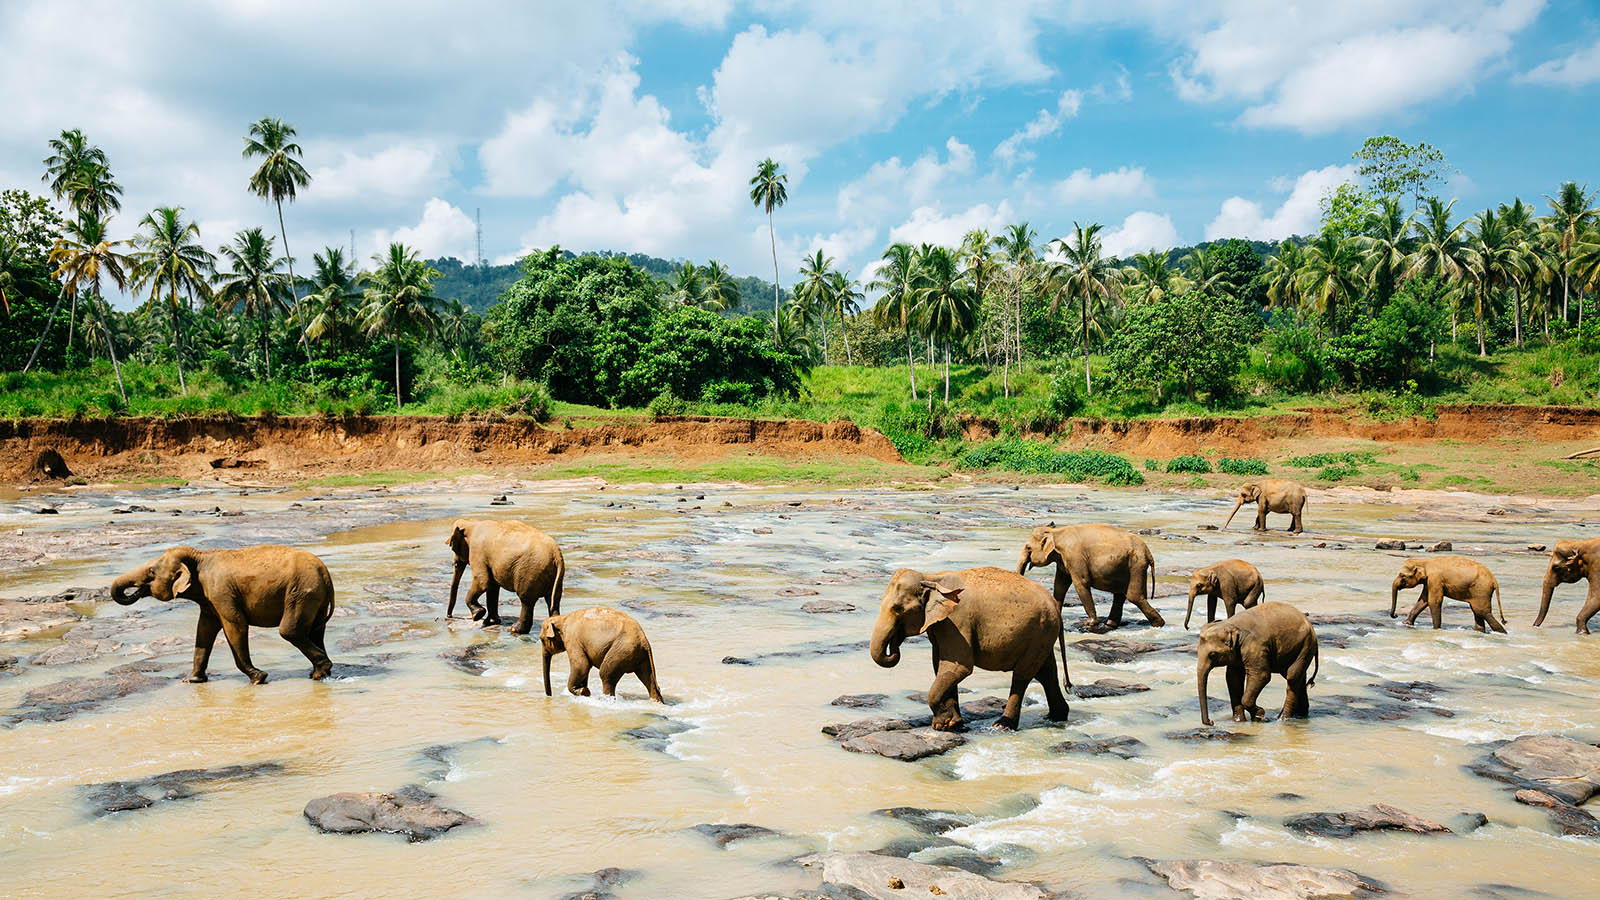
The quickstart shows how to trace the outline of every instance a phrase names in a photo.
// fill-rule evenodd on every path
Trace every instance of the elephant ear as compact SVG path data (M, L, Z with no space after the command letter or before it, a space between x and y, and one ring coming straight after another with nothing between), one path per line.
M938 582L929 580L921 583L927 593L924 608L924 625L918 633L925 633L934 625L948 618L959 602L960 596L964 589L960 587L942 585Z
M186 564L180 564L172 588L174 597L184 597L194 585L194 581L190 566Z

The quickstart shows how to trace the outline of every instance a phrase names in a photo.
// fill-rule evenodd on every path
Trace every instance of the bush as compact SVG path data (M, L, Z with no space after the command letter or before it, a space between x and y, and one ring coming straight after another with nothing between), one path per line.
M1100 481L1109 485L1142 485L1145 479L1127 459L1117 455L1096 450L1074 451L1059 451L1042 443L1020 440L1001 440L988 442L964 451L957 458L957 467L973 469L1004 469L1030 474L1050 474L1066 476L1067 480L1079 482Z
M1264 475L1268 474L1267 464L1262 460L1253 458L1236 458L1222 457L1218 463L1218 469L1225 474L1240 475Z
M1186 397L1193 401L1203 392L1214 402L1231 391L1234 377L1249 356L1249 341L1260 321L1233 297L1193 291L1158 302L1131 305L1109 344L1110 377L1124 385L1154 389L1159 398L1163 385L1172 382L1180 383Z
M701 400L708 403L731 404L747 406L756 402L756 390L746 382L721 379L707 384L702 391Z
M1160 465L1158 461L1154 459L1146 459L1143 464L1145 471L1159 471Z
M1185 455L1169 460L1165 468L1166 473L1178 473L1207 474L1213 471L1209 462L1204 457L1197 455Z
M1051 379L1049 395L1046 404L1048 411L1053 415L1061 419L1069 418L1083 408L1084 401L1081 393L1076 390L1077 381L1075 377L1064 374L1059 374Z
M1347 451L1345 452L1327 452L1292 458L1285 461L1286 465L1297 468L1319 468L1332 465L1341 465L1356 466L1375 462L1375 453L1368 451Z
M1334 463L1323 467L1317 474L1317 479L1325 481L1339 481L1347 478L1359 476L1361 472L1355 465L1348 462Z
M669 391L663 391L651 400L647 406L647 410L653 418L680 416L687 412L688 404L683 400L675 396Z

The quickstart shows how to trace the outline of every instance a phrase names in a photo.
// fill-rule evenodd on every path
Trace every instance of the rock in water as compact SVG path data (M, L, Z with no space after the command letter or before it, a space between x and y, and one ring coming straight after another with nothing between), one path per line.
M1289 829L1327 837L1348 838L1365 831L1401 831L1418 834L1452 833L1449 828L1388 804L1378 803L1361 810L1337 813L1316 813L1294 816L1284 822Z
M1120 735L1103 739L1088 739L1080 741L1070 741L1057 744L1049 748L1051 752L1066 754L1112 755L1124 759L1134 759L1147 748L1142 742L1132 736Z
M978 817L973 814L953 811L908 807L894 807L874 811L874 815L882 816L900 821L925 834L934 836L941 835L956 828L972 825L978 821Z
M26 694L14 716L16 721L60 721L108 702L136 693L152 690L171 683L170 679L155 677L133 669L119 666L102 677L71 678L35 689Z
M1515 799L1522 803L1546 808L1556 830L1565 835L1600 836L1600 821L1579 807L1600 791L1600 747L1556 735L1528 735L1519 737L1495 749L1486 760L1468 767L1476 774L1508 783L1516 792Z
M1386 539L1377 541L1375 545L1375 549L1380 550L1405 550L1406 546L1404 542L1399 540Z
M909 860L869 853L828 852L803 857L797 860L801 865L822 870L823 890L820 896L863 896L877 900L900 900L904 898L937 896L955 900L1050 900L1055 896L1034 884L997 880L960 869L923 864ZM833 889L838 888L860 892L854 895Z
M1073 692L1077 697L1086 699L1121 696L1151 690L1147 685L1140 683L1131 683L1112 678L1103 678L1087 685L1081 685L1074 687Z
M410 842L425 841L460 826L478 825L478 821L465 813L437 805L435 795L412 784L395 793L353 792L339 793L311 800L303 810L304 817L322 832L346 834L376 832L404 834Z
M766 827L745 823L732 824L708 823L694 826L691 830L707 838L720 847L725 848L738 841L750 838L776 835L778 833Z
M956 733L926 729L871 732L844 740L840 744L846 751L875 754L900 761L913 761L947 752L965 743L965 738Z
M1141 860L1151 872L1164 879L1171 888L1202 900L1363 900L1388 893L1388 888L1381 883L1347 870L1283 864L1259 866L1244 863L1198 859L1158 861Z
M202 792L199 787L281 773L284 769L280 763L268 762L206 769L192 769L173 771L135 781L115 781L82 786L90 813L97 817L130 810L147 808L158 803L191 797Z
M848 602L833 600L814 600L802 604L801 608L803 612L815 614L845 613L854 612L857 608Z
M876 693L841 695L833 700L830 705L851 708L880 708L888 698L886 694Z

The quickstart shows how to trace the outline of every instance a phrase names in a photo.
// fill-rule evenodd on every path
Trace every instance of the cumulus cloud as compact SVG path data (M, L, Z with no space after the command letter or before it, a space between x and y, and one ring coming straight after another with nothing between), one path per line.
M1149 211L1137 211L1128 215L1120 226L1102 234L1103 249L1106 254L1125 258L1139 252L1168 249L1179 244L1179 235L1170 216Z
M1321 169L1309 171L1296 178L1288 196L1275 212L1268 216L1261 204L1239 196L1231 197L1222 203L1218 216L1204 229L1207 241L1233 237L1266 241L1279 240L1295 235L1309 235L1320 227L1321 200L1342 184L1357 177L1354 165L1333 165Z
M929 150L909 165L904 165L898 156L872 165L863 175L847 183L839 190L836 203L838 214L842 219L876 221L888 213L905 209L907 204L914 206L930 202L936 190L957 178L973 174L975 155L971 147L952 137L946 141L946 159L941 163L936 152Z
M1517 80L1529 83L1573 87L1581 87L1600 81L1600 40L1564 57L1550 60L1519 76Z
M890 242L904 242L912 244L928 243L946 246L957 246L968 232L977 229L986 229L996 234L1017 218L1008 200L1001 201L998 206L982 203L949 215L932 206L921 206L912 211L908 219L891 229L889 233Z
M1054 109L1041 109L1031 121L1002 141L994 150L994 156L1004 164L1010 165L1031 159L1034 155L1027 145L1058 132L1066 120L1077 116L1082 104L1083 94L1076 90L1067 90L1060 95Z
M353 199L368 200L377 197L395 197L410 198L438 188L448 175L443 153L438 146L428 142L402 142L365 154L346 149L337 152L337 162L311 169L312 181L317 190L307 193L307 199L316 202L332 200L342 203ZM313 153L313 158L328 155Z
M420 221L415 225L390 231L378 228L371 236L372 253L381 253L392 242L400 242L417 251L424 258L454 257L464 260L475 259L476 223L464 211L435 196L426 202Z
M1153 185L1142 167L1123 167L1096 174L1087 168L1077 169L1066 178L1056 183L1053 189L1055 196L1062 204L1094 204L1114 200L1153 195Z

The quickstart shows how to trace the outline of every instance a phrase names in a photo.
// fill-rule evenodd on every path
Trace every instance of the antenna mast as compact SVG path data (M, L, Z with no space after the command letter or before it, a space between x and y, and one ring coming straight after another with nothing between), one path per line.
M486 261L484 256L483 243L483 231L481 219L481 208L476 208L476 240L477 266L481 269L486 268Z

